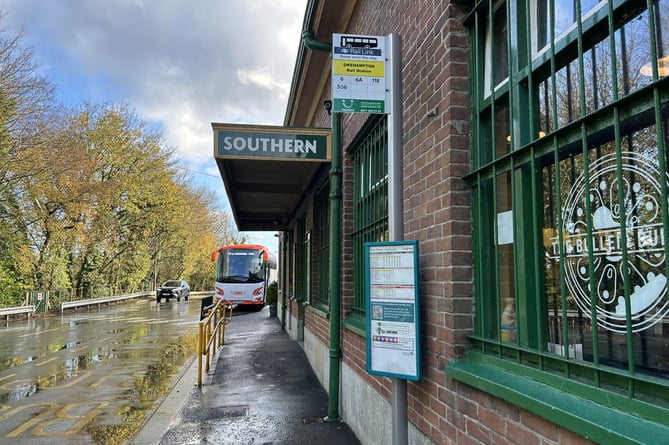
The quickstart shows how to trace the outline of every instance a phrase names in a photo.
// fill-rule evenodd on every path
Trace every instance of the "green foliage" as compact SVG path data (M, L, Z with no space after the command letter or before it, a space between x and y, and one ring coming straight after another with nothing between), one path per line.
M21 49L20 36L7 37L0 31L0 74L3 79L0 89L0 266L1 306L12 306L21 302L27 289L65 290L69 298L87 298L149 289L167 279L182 278L192 283L194 289L211 289L215 269L208 257L218 245L219 228L232 220L228 214L213 211L214 197L204 189L196 187L173 160L173 149L166 148L162 135L126 105L87 104L67 109L56 105L52 100L53 87L32 61L31 51Z
M265 303L268 305L276 305L278 300L278 285L277 281L274 281L268 285L266 292Z

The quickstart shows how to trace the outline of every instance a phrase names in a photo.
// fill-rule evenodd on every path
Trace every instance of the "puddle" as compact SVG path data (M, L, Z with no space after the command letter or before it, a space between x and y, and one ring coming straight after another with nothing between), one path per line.
M94 440L98 443L108 445L123 444L135 435L144 421L145 416L152 408L155 401L166 394L171 388L170 384L174 376L189 357L195 356L197 337L196 333L179 338L176 342L167 344L161 352L159 360L148 364L144 373L136 377L133 386L124 393L123 398L126 402L115 413L123 418L119 424L106 425L101 423L102 415L93 421L87 428Z

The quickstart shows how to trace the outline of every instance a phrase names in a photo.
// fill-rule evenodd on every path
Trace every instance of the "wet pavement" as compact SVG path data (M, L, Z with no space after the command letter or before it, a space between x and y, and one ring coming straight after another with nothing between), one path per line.
M172 377L195 352L200 306L200 301L157 303L152 299L138 299L123 304L68 311L61 315L44 315L3 323L0 328L0 443L40 445L67 444L93 445L97 443L121 443L134 434L156 401L172 388Z
M283 331L277 318L269 317L268 308L256 313L236 313L226 329L224 345L204 381L203 388L196 388L197 364L193 363L165 402L148 422L132 444L158 443L162 445L178 445L208 443L238 445L254 444L273 445L304 445L308 444L329 445L355 445L360 443L347 425L341 422L323 422L327 413L328 397L312 370L299 343L294 341ZM176 414L170 415L172 409Z

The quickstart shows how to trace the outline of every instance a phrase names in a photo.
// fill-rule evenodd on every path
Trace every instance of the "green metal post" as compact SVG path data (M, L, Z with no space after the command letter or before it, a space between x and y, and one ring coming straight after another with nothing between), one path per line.
M340 417L338 411L341 349L340 328L340 284L341 258L340 251L341 227L342 179L341 113L332 113L332 153L330 173L330 181L331 185L330 198L331 209L330 214L331 221L330 242L331 249L330 284L331 293L330 304L330 343L329 358L330 356L328 411L328 415L324 420L329 421L338 421Z
M281 250L282 248L282 260L281 271L283 275L282 284L282 305L281 322L281 326L285 331L286 319L287 291L288 283L288 265L287 254L288 250L287 248L288 236L286 232L283 232L282 235Z

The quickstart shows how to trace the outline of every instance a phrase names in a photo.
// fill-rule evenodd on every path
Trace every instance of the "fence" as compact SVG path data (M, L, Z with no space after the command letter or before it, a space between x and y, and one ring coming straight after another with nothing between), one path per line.
M113 296L89 299L74 301L61 302L60 305L61 315L65 309L76 308L86 306L92 306L112 303L135 298L148 297L155 297L155 292L148 292L144 291L135 293L117 296ZM191 292L190 296L210 295L213 291L200 291L198 292Z
M205 318L199 322L198 349L198 387L202 387L203 361L203 356L206 356L206 361L205 372L209 371L211 359L216 353L218 347L224 344L225 326L232 320L232 305L224 304L219 301L205 310L209 311Z
M29 317L35 310L35 305L25 305L27 306L14 307L4 308L0 308L0 316L5 316L8 323L10 315L28 314Z
M61 301L60 306L61 314L67 309L75 308L86 306L88 307L97 305L108 304L123 301L130 299L151 296L153 292L140 292L136 293L118 296L113 296L73 301Z

